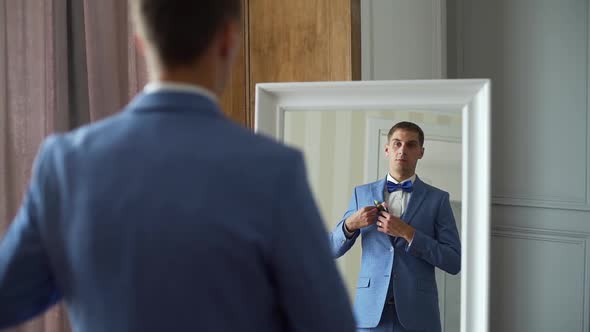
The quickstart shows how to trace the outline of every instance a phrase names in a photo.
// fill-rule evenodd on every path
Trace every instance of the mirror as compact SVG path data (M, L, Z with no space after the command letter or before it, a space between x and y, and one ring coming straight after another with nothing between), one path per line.
M450 193L451 204L462 242L462 269L459 275L453 276L436 269L442 328L446 331L483 331L487 331L488 319L489 223L490 195L489 161L490 139L489 106L490 85L488 80L433 80L427 81L380 81L346 82L282 83L257 85L255 130L298 148L305 154L309 181L327 228L332 231L346 210L354 186L374 181L387 175L388 161L382 156L389 128L399 121L411 121L421 126L425 133L425 155L418 163L416 172L425 183L429 183ZM350 294L354 297L360 264L361 245L357 243L337 262Z

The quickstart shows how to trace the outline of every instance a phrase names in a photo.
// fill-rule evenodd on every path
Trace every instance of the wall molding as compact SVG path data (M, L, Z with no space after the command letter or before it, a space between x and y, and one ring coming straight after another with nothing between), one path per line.
M361 1L361 77L362 80L374 80L374 62L373 58L374 52L374 34L372 20L373 16L373 1Z
M433 34L433 51L432 55L433 67L433 72L436 76L432 78L440 78L442 79L447 78L447 56L447 41L446 0L433 0L433 5L432 18L434 23Z
M431 58L430 60L432 68L431 77L421 77L419 78L438 79L443 79L447 77L447 57L446 0L429 0L431 11L431 20L434 26L430 32L431 40ZM375 14L384 12L379 9L379 2L369 1L361 1L361 33L362 57L361 55L362 67L362 80L372 80L376 79L378 68L375 68L375 56L376 52L375 47L375 24L378 20L375 19ZM401 33L410 35L412 31L403 31ZM384 79L400 79L400 77L387 77ZM418 77L401 77L401 79L410 79ZM389 13L388 18L389 19L396 13ZM398 31L388 31L393 34L401 32ZM394 2L391 6L395 6Z
M590 202L575 202L560 200L535 199L525 198L524 196L510 195L505 196L499 195L492 195L492 205L512 206L527 207L546 208L564 210L586 211L590 211Z
M582 290L583 288L583 303L582 314L580 318L580 322L583 327L582 331L590 331L590 317L586 314L590 309L590 232L576 232L543 228L504 226L492 226L491 233L491 237L528 240L532 240L553 243L561 243L575 245L581 245L583 252L583 260L584 272Z

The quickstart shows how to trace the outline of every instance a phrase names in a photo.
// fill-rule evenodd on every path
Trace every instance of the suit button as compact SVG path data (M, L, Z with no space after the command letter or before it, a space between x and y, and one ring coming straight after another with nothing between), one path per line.
M392 277L393 279L397 279L397 273L393 273Z

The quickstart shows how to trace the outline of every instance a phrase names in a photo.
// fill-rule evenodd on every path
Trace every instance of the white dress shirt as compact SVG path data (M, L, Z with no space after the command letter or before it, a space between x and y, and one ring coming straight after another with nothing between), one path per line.
M401 190L397 190L393 192L389 193L387 190L387 186L385 186L384 193L384 200L388 203L389 209L389 213L399 218L405 211L410 198L412 193ZM387 180L397 184L410 180L413 184L417 176L415 174L408 179L404 179L403 181L398 181L393 178L389 173L387 176Z
M215 103L218 104L218 99L216 95L211 91L201 86L191 84L175 82L168 82L154 81L149 83L144 87L143 92L147 94L157 92L164 91L181 92L185 92L192 93L207 97Z
M388 212L392 215L399 218L405 211L408 203L411 197L412 193L401 190L397 190L393 192L389 193L386 184L384 191L384 199L388 204L389 210ZM398 181L393 178L389 173L387 176L387 180L397 184L410 180L413 184L416 178L416 173L409 178L402 181ZM411 246L413 239L408 243L407 250Z

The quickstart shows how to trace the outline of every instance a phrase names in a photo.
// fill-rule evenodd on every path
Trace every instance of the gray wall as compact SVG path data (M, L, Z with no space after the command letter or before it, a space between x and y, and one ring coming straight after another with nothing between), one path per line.
M491 331L509 332L568 331L590 331L590 118L588 109L589 95L589 0L414 0L414 8L408 11L409 0L372 0L371 7L363 0L363 53L364 79L394 79L425 78L424 68L432 73L431 78L438 78L440 73L447 73L449 78L492 78L493 159L492 166L493 183L491 289ZM447 31L442 47L431 47L432 56L445 60L447 66L441 70L433 69L423 57L430 45L436 45L428 36L437 36L440 31ZM434 12L433 20L425 23L432 31L408 28L394 28L386 21L409 22L408 15L423 19ZM416 57L396 57L396 52L405 52L409 49L404 43L413 39L420 40L414 45L423 45L416 52ZM436 19L437 8L446 14L443 20ZM405 68L421 68L414 77ZM443 25L442 29L434 24L438 21ZM394 38L390 34L404 34ZM378 59L391 59L390 63Z
M492 79L493 113L492 179L493 183L491 289L491 331L590 331L589 323L590 229L590 152L588 98L589 0L455 0L447 2L449 51L448 61L449 77L467 78L488 77Z

